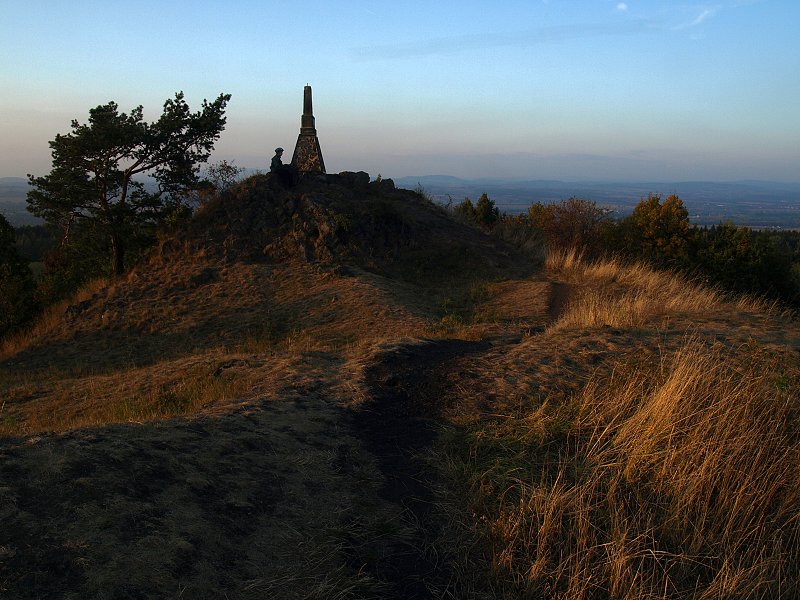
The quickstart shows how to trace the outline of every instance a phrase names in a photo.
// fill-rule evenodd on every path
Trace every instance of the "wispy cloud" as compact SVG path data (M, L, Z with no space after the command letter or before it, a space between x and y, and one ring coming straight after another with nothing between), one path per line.
M584 38L632 35L644 33L652 29L654 23L642 19L623 23L605 24L591 24L545 27L524 31L468 34L435 38L419 41L358 47L351 49L351 54L355 60L405 59L437 55L456 54L469 51L486 50L509 47L527 47L550 43L555 43Z
M704 9L695 19L695 20L690 23L689 26L695 26L700 24L708 18L714 15L715 11L710 9Z
M719 6L714 6L712 7L705 7L701 9L699 13L693 20L685 22L673 28L677 30L695 27L716 15L720 11L721 7Z
M624 12L628 10L628 5L624 2L620 2L616 5L616 9L621 12Z

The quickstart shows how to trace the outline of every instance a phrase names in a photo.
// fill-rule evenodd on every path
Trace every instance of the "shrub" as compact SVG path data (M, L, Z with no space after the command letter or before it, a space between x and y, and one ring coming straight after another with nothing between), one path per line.
M787 249L779 247L773 239L763 236L755 236L750 229L727 223L717 226L698 230L693 256L692 265L707 279L732 291L762 294L781 299L796 306L800 302L800 287L793 269L791 257Z
M659 194L648 194L647 199L642 199L629 217L623 219L619 225L623 245L622 250L633 257L645 259L658 266L679 267L686 267L688 263L690 245L694 232L689 223L688 212L677 195L670 195L663 203Z
M548 246L553 249L563 249L578 248L591 255L596 255L602 252L605 227L610 223L609 212L598 206L594 201L572 197L557 204L547 204L535 203L528 208L527 219L529 224L543 232Z
M499 217L499 210L495 205L494 201L491 200L485 192L479 198L475 206L475 220L478 225L491 229L495 224Z
M468 222L475 223L476 219L475 207L470 199L467 196L463 201L455 206L453 210L456 216L457 216Z
M536 263L543 263L545 258L545 244L542 232L537 228L530 226L527 219L522 215L512 216L502 214L492 230L492 234L501 239L518 247L535 260Z

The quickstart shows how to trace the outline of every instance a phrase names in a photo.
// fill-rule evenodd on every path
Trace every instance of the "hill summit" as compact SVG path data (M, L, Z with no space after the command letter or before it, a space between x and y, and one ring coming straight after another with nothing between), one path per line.
M539 266L513 247L471 226L458 222L419 192L395 188L391 180L370 181L369 174L347 172L336 175L315 174L304 177L298 185L286 188L272 175L253 175L201 206L189 224L167 237L122 279L96 281L72 300L54 308L13 352L13 364L27 368L93 372L149 364L207 349L254 344L281 345L289 335L305 335L323 346L408 335L441 318L443 312L462 310L471 302L467 288L485 277L534 271Z

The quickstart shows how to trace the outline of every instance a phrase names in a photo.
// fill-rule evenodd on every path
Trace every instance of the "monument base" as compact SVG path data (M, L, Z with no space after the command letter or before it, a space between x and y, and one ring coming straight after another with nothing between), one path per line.
M298 137L291 163L300 173L314 172L319 173L326 173L320 146L317 136L314 134L305 134L301 133Z

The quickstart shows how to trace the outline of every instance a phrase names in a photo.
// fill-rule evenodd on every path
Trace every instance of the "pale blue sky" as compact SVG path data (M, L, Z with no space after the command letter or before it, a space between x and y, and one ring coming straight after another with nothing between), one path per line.
M89 108L114 99L125 112L142 103L148 121L156 118L165 99L182 89L193 109L222 92L232 93L227 125L212 160L228 159L244 167L266 168L275 145L293 149L300 123L303 85L312 84L317 128L328 172L363 170L386 177L435 174L566 179L616 179L662 181L768 179L800 182L800 2L789 0L660 1L656 0L534 0L501 2L361 1L227 2L0 0L0 177L47 173L50 167L49 140L68 131L71 119L86 120Z

